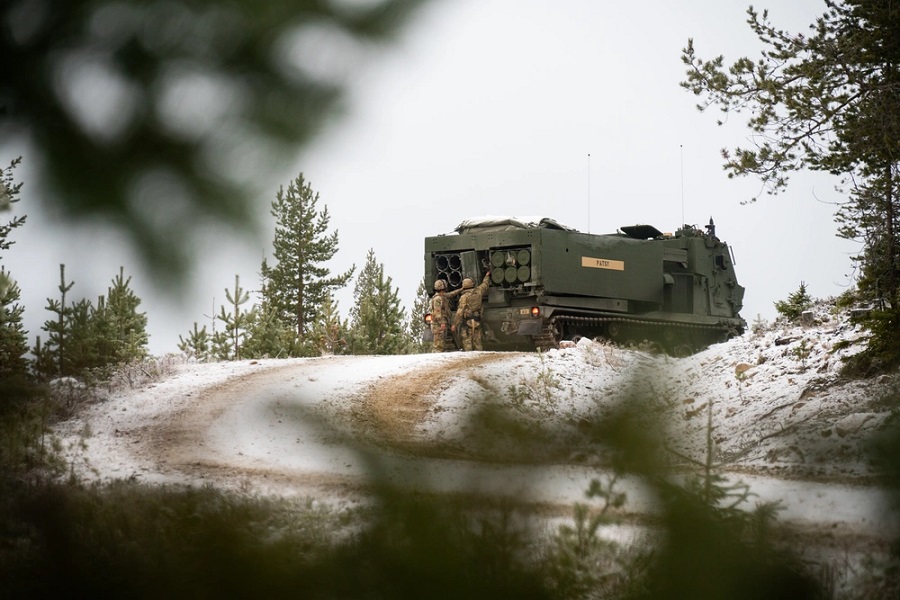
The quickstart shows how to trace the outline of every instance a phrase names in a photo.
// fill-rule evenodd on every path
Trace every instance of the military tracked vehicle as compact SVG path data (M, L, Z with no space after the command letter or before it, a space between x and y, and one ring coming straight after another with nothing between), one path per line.
M686 355L744 332L747 323L740 316L744 292L735 275L733 255L728 245L717 238L712 218L703 229L687 225L668 235L649 225L626 226L611 234L585 234L548 218L527 219L486 217L464 221L450 234L425 237L425 283L430 290L437 279L445 280L448 292L460 288L465 277L480 282L490 271L490 284L484 298L481 320L484 350L546 350L583 337L600 338L624 344L649 342L675 355ZM460 347L458 333L447 333L443 346L448 350ZM430 327L424 336L431 341Z

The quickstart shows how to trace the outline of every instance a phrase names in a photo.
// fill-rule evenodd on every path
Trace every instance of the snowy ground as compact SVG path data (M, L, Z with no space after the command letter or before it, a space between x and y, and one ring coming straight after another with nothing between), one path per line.
M458 353L378 357L335 356L322 358L179 365L173 375L143 388L116 392L92 404L58 429L74 469L90 480L137 478L145 482L209 484L274 494L312 496L339 502L363 495L372 474L412 489L511 495L562 515L583 498L590 479L603 473L607 460L592 439L592 426L615 410L619 399L632 392L666 414L665 444L677 468L706 459L708 422L711 416L714 459L720 470L748 484L759 500L781 500L780 522L883 542L897 532L898 519L874 481L864 444L889 416L890 406L882 400L894 385L890 376L866 382L844 382L837 376L843 351L832 352L836 342L857 335L851 326L822 312L817 326L784 328L744 336L681 360L582 340L575 346L543 353ZM626 479L620 487L628 493L627 511L639 515L654 510L639 482Z

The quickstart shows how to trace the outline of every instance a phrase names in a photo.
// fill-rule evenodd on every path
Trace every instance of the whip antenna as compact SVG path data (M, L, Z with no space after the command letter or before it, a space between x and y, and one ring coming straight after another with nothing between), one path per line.
M685 224L684 203L684 172L683 149L683 145L680 144L681 182L681 227L683 228Z

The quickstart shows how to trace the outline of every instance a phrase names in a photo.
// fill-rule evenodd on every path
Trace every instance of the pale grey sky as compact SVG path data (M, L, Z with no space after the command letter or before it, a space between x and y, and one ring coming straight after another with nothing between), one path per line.
M729 180L721 167L720 148L746 144L745 116L733 115L726 127L716 127L717 112L702 114L695 109L697 99L677 85L686 72L679 53L691 36L701 58L724 54L727 63L741 55L757 56L760 48L745 22L747 3L735 0L627 1L460 0L435 3L417 16L397 43L352 71L348 112L299 155L293 166L258 199L260 213L266 216L275 192L302 171L331 213L331 226L340 232L340 249L332 265L335 272L363 262L371 247L410 309L422 271L423 237L449 232L463 219L480 215L545 215L586 232L606 233L628 224L647 223L672 232L681 221L704 225L713 216L719 236L733 247L739 281L747 288L743 318L774 318L773 301L785 298L804 280L813 296L837 295L847 288L855 244L834 237L835 179L821 174L793 175L787 192L745 206L740 203L759 193L760 184L754 179ZM259 262L271 243L271 230L257 244L238 242L226 235L210 235L196 248L200 258L190 286L182 290L158 290L127 247L100 226L87 230L63 226L42 211L31 195L38 188L29 178L27 149L2 147L0 164L22 153L26 164L15 173L26 186L16 213L30 215L5 261L22 287L30 344L47 318L46 297L57 297L58 265L65 262L74 297L97 297L124 264L148 315L153 353L175 352L178 337L218 308L238 273L245 288L256 289ZM801 32L826 8L821 0L798 0L769 7L775 24ZM352 298L352 284L337 297L346 316Z

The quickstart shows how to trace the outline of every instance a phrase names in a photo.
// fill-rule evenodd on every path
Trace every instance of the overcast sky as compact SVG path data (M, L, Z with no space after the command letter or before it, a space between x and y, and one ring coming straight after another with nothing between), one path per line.
M696 98L678 86L686 73L679 54L690 36L703 59L724 53L727 63L742 55L757 56L760 48L746 22L746 2L734 0L632 1L458 0L435 3L418 15L398 41L354 72L347 113L300 154L294 166L257 203L265 216L277 189L302 172L330 211L332 228L339 231L340 249L331 266L336 273L355 263L360 268L371 247L410 309L423 271L423 237L452 231L461 220L478 215L545 215L583 231L607 234L626 224L646 223L673 232L681 221L701 225L714 217L719 237L733 246L739 282L746 287L744 319L774 318L773 301L783 299L805 281L812 296L838 295L848 287L855 244L835 237L835 179L821 174L793 175L787 192L742 206L761 189L756 179L729 180L721 166L720 148L747 144L746 116L733 115L725 127L717 127L718 112L698 113ZM15 214L29 214L29 224L13 233L16 242L4 261L20 283L30 344L47 318L46 298L57 297L60 262L75 285L70 297L96 298L124 265L148 315L151 352L177 351L178 334L186 334L195 320L207 325L239 273L244 288L257 289L260 259L271 248L271 230L255 245L223 235L207 239L188 289L159 289L125 244L99 226L89 230L60 224L30 194L26 150L3 147L0 165L23 153L25 162L15 176L26 185ZM774 3L769 13L776 24L802 33L826 7L821 0ZM348 314L353 284L337 295L342 313Z

